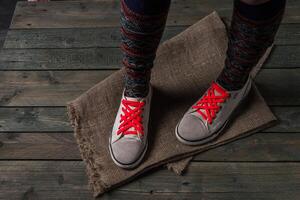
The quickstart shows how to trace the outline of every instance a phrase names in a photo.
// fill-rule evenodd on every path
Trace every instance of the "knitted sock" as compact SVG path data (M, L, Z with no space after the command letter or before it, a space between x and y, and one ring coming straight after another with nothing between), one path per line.
M153 62L155 58L156 51L162 36L164 29L170 3L170 0L121 0L121 36L122 40L121 47L123 54L123 58L122 63L126 70L125 79L125 96L132 97L144 97L148 95L151 69L153 66Z
M273 42L284 12L285 4L286 0L271 0L265 3L257 5L251 5L244 3L239 0L235 0L234 4L234 8L229 36L228 48L226 54L225 67L219 76L217 81L221 86L230 91L241 89L247 81L250 71L257 63L266 50Z

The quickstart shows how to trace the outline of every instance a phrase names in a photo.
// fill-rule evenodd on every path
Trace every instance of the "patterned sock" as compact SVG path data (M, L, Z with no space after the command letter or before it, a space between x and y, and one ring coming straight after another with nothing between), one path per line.
M144 97L148 95L151 69L153 66L153 62L155 58L156 51L163 33L170 3L170 0L121 0L121 36L122 40L121 47L123 54L123 58L122 63L126 70L125 79L125 96L132 97Z
M265 3L257 5L251 5L244 3L239 0L235 0L234 4L234 8L229 36L228 48L226 54L225 67L219 76L217 81L221 86L230 91L241 89L247 81L250 71L257 63L266 50L273 42L284 12L285 4L285 0L271 0Z

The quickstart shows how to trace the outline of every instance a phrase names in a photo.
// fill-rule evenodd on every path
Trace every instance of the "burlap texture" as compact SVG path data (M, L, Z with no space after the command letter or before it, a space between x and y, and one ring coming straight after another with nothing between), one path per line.
M254 86L244 107L220 137L205 145L192 147L184 145L178 142L174 133L175 126L188 108L202 95L219 73L224 65L225 53L227 45L227 39L225 27L218 15L214 12L173 38L165 42L159 47L154 67L152 71L152 84L154 88L154 92L151 110L149 136L150 141L148 151L141 165L133 170L124 170L116 166L110 158L108 146L109 137L120 101L123 85L123 69L116 72L68 104L69 114L82 157L85 162L90 185L95 197L115 187L119 186L150 169L166 164L177 173L181 173L191 160L191 156L250 134L269 125L276 119ZM253 75L257 72L270 51L270 48L254 70ZM174 163L171 161L180 161Z

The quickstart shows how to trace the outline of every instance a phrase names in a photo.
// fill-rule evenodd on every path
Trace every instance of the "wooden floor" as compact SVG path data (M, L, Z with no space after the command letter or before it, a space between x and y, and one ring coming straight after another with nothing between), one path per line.
M119 22L118 0L99 0L95 2L55 1L48 3L36 3L18 2L11 25L0 55L0 200L77 199L87 200L93 198L87 186L87 180L82 162L67 119L65 106L66 102L75 98L92 86L111 74L120 67L119 34L118 30ZM257 84L267 102L281 121L278 125L252 136L206 152L194 158L193 162L184 176L177 176L165 169L161 169L140 178L103 196L103 199L171 199L268 200L300 200L300 0L289 0L285 17L276 38L274 52L256 79ZM232 0L173 0L164 37L164 40L177 34L215 9L225 18L230 19L232 8Z

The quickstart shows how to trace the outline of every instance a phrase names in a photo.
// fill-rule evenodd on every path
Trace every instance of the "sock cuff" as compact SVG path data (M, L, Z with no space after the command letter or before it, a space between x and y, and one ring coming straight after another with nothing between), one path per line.
M156 15L167 12L169 8L171 0L124 0L124 1L128 8L137 13L143 15Z
M241 18L251 23L260 24L270 23L270 22L274 21L283 15L284 10L286 2L286 0L271 0L267 2L260 4L256 5L252 5L245 3L240 0L235 0L234 3L234 14L238 15Z
M151 20L155 21L159 20L160 21L165 21L165 17L167 17L169 8L169 6L164 10L161 12L154 14L150 14L138 12L133 9L127 5L126 0L120 0L121 4L121 12L125 14L130 20L143 20L147 21Z

